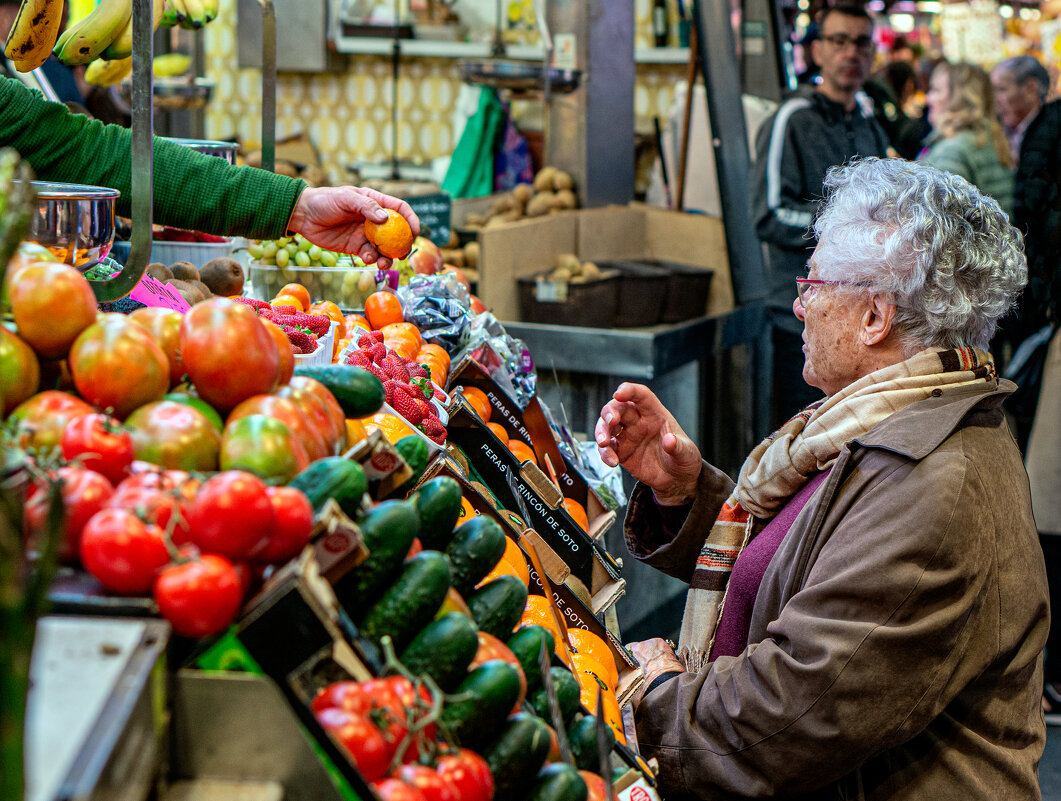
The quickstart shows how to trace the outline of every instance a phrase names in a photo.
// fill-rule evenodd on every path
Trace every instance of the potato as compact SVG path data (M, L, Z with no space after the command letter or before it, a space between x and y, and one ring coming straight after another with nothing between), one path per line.
M581 269L581 263L577 255L569 253L563 253L557 255L556 262L556 267L560 269L565 269L572 275L579 273Z
M527 206L527 217L537 217L547 214L552 206L552 193L538 193L532 197Z
M532 185L535 192L550 191L553 189L553 182L557 171L555 167L547 166L541 169L535 177Z
M480 244L476 241L469 241L464 247L464 260L467 267L475 268L479 266L480 249Z
M601 274L600 268L594 262L586 262L581 265L581 274L586 280L591 280L599 278Z
M553 177L552 188L557 191L566 190L572 190L574 187L574 182L572 176L568 173L558 169Z
M556 268L548 274L548 280L555 282L567 282L571 280L572 274L569 270L562 267Z
M531 199L533 192L531 184L521 183L514 188L512 192L513 196L521 203L525 205Z
M577 198L574 192L570 189L561 189L555 194L556 204L561 208L566 210L575 209L577 206Z
M480 226L486 221L484 215L475 213L469 213L466 218L465 223L465 227Z

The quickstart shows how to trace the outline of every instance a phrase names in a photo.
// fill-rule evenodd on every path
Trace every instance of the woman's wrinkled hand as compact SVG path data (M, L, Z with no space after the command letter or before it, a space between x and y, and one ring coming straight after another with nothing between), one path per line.
M612 399L603 408L594 430L598 451L603 461L610 466L620 465L636 479L652 488L658 502L667 505L685 503L693 496L702 466L701 455L697 447L655 395L646 386L624 382L617 388Z
M659 637L644 641L629 643L627 647L639 662L645 675L646 680L635 700L635 705L639 703L653 680L663 674L675 672L686 672L684 666L676 656L671 646L664 640Z
M343 253L357 254L366 264L375 264L381 269L388 269L393 261L379 254L368 241L364 231L365 220L381 223L387 220L385 209L393 209L407 219L414 234L418 236L420 228L418 219L407 202L371 189L349 186L337 187L309 187L302 191L288 224L289 230L300 234L313 243L323 248Z

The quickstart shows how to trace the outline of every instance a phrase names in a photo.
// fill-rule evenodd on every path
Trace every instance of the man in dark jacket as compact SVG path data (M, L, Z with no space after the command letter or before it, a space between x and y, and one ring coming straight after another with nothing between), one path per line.
M758 236L767 247L767 299L774 348L772 422L776 427L803 406L821 397L803 382L800 329L791 313L795 278L807 272L806 263L815 244L809 229L827 170L856 156L887 156L888 138L874 119L872 103L861 90L870 73L874 51L873 22L863 7L840 5L827 9L819 24L819 38L812 43L812 57L821 67L820 84L785 101L774 115L767 119L757 132L753 184L752 213Z

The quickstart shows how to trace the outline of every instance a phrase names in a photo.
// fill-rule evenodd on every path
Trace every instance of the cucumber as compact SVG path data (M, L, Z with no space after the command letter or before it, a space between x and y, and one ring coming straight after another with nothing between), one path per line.
M413 504L420 517L420 532L419 537L424 548L444 551L454 536L454 530L461 511L461 488L457 481L447 476L439 476L426 481L409 499Z
M312 463L292 479L289 485L302 491L310 501L315 511L319 511L329 498L334 498L347 515L355 519L360 513L362 499L368 488L367 478L361 465L357 462L339 457L326 457Z
M403 501L385 501L373 507L358 523L363 541L369 552L368 558L336 581L333 586L336 596L344 610L356 621L362 617L367 607L378 597L379 593L398 573L413 541L419 530L419 518L411 504Z
M424 551L405 561L402 571L397 579L367 611L359 626L362 635L378 645L383 635L390 635L396 652L402 652L424 626L431 621L450 586L450 577L448 564L442 555L434 551Z
M441 721L445 728L463 745L474 747L474 744L487 742L503 725L509 713L518 700L520 691L520 676L517 666L502 660L489 660L467 675L454 693L463 700L446 704L441 715Z
M411 434L399 439L395 444L395 448L413 471L413 476L403 484L402 488L411 488L420 478L427 466L430 454L426 443L420 435Z
M577 680L571 672L565 667L556 666L550 669L553 684L565 728L571 724L580 707L580 687ZM537 713L547 721L551 720L548 700L544 687L540 687L533 695L528 696L528 701Z
M449 560L453 577L453 586L461 594L466 596L472 593L477 585L493 568L501 558L505 550L506 537L499 524L490 517L478 516L462 524L454 531L452 540L444 551Z
M504 640L510 636L521 617L526 604L527 589L517 577L508 575L503 575L486 584L466 598L472 616L480 630L484 631Z
M565 763L553 763L546 766L539 772L529 793L523 801L587 801L588 793L588 787L576 768Z
M550 748L550 732L545 722L531 713L521 712L510 717L494 741L485 748L482 755L486 760L494 777L496 799L517 799L533 781L548 755Z
M567 728L567 740L577 768L599 773L600 765L596 737L596 717L592 715L585 715ZM615 742L614 733L610 726L605 726L610 752Z
M385 392L382 382L374 375L368 371L352 365L342 364L328 365L296 365L295 375L312 378L323 384L335 397L342 408L345 415L350 418L360 418L376 413L382 406L385 399Z
M467 669L474 658L478 648L477 628L468 617L458 612L452 612L426 625L401 654L400 660L411 673L419 675L428 675L445 691L453 690L467 673Z
M541 684L540 657L541 646L544 642L547 659L551 661L555 648L555 640L550 630L538 625L529 625L521 628L508 638L506 643L522 666L526 677L528 694L534 693Z

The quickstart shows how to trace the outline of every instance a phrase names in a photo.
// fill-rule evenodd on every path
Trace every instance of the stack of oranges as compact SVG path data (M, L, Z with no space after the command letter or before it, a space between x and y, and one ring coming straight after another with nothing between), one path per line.
M517 458L522 463L528 461L538 464L535 452L524 440L509 437L507 432L503 426L495 422L491 422L491 404L486 393L477 387L469 385L457 385L464 397L475 412L486 425Z

